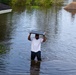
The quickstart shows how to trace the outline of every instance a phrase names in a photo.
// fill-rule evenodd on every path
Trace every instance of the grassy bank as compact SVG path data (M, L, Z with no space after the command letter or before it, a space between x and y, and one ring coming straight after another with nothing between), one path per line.
M64 0L12 0L11 3L13 5L20 5L18 6L22 5L21 6L26 5L29 6L27 5L34 6L45 6L58 5L62 5L63 1Z
M64 0L0 0L1 3L12 5L19 6L47 6L58 5L62 5L63 1Z

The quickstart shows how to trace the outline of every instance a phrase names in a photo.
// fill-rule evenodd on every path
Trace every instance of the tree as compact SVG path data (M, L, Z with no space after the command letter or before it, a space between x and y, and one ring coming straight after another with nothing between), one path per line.
M6 4L10 4L11 0L0 0L0 2Z
M16 4L18 0L11 0L11 4L14 5Z

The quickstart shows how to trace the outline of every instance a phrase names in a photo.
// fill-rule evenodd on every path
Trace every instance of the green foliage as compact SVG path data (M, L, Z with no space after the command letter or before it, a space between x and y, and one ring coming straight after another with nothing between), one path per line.
M40 1L39 0L35 0L34 4L35 2L35 5L40 5Z
M26 5L31 5L32 0L26 0Z
M55 5L59 5L60 3L60 6L63 2L63 0L33 0L33 4L37 6L46 6Z
M50 1L51 0L41 0L40 2L42 6L47 6L51 4Z
M26 0L11 0L11 4L14 5L20 5L18 6L22 5L21 6L26 4Z
M63 0L51 0L52 4L57 5L61 5L63 2Z
M7 4L11 4L9 5L13 4L11 5L16 5L19 6L17 5L22 6L26 5L35 6L44 6L57 5L61 5L63 1L64 0L0 0L0 2Z
M18 0L11 0L11 4L14 5L16 4Z

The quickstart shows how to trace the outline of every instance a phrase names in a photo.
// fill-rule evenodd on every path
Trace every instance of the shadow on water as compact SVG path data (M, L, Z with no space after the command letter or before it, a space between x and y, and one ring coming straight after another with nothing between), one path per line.
M39 61L31 61L30 70L30 75L40 75L40 66L41 62Z

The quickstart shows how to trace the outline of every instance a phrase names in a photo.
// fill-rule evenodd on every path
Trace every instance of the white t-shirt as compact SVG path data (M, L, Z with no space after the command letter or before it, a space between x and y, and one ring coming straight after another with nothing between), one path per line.
M36 52L41 51L41 44L43 40L43 38L39 38L39 39L34 38L32 39L31 40L31 51Z

